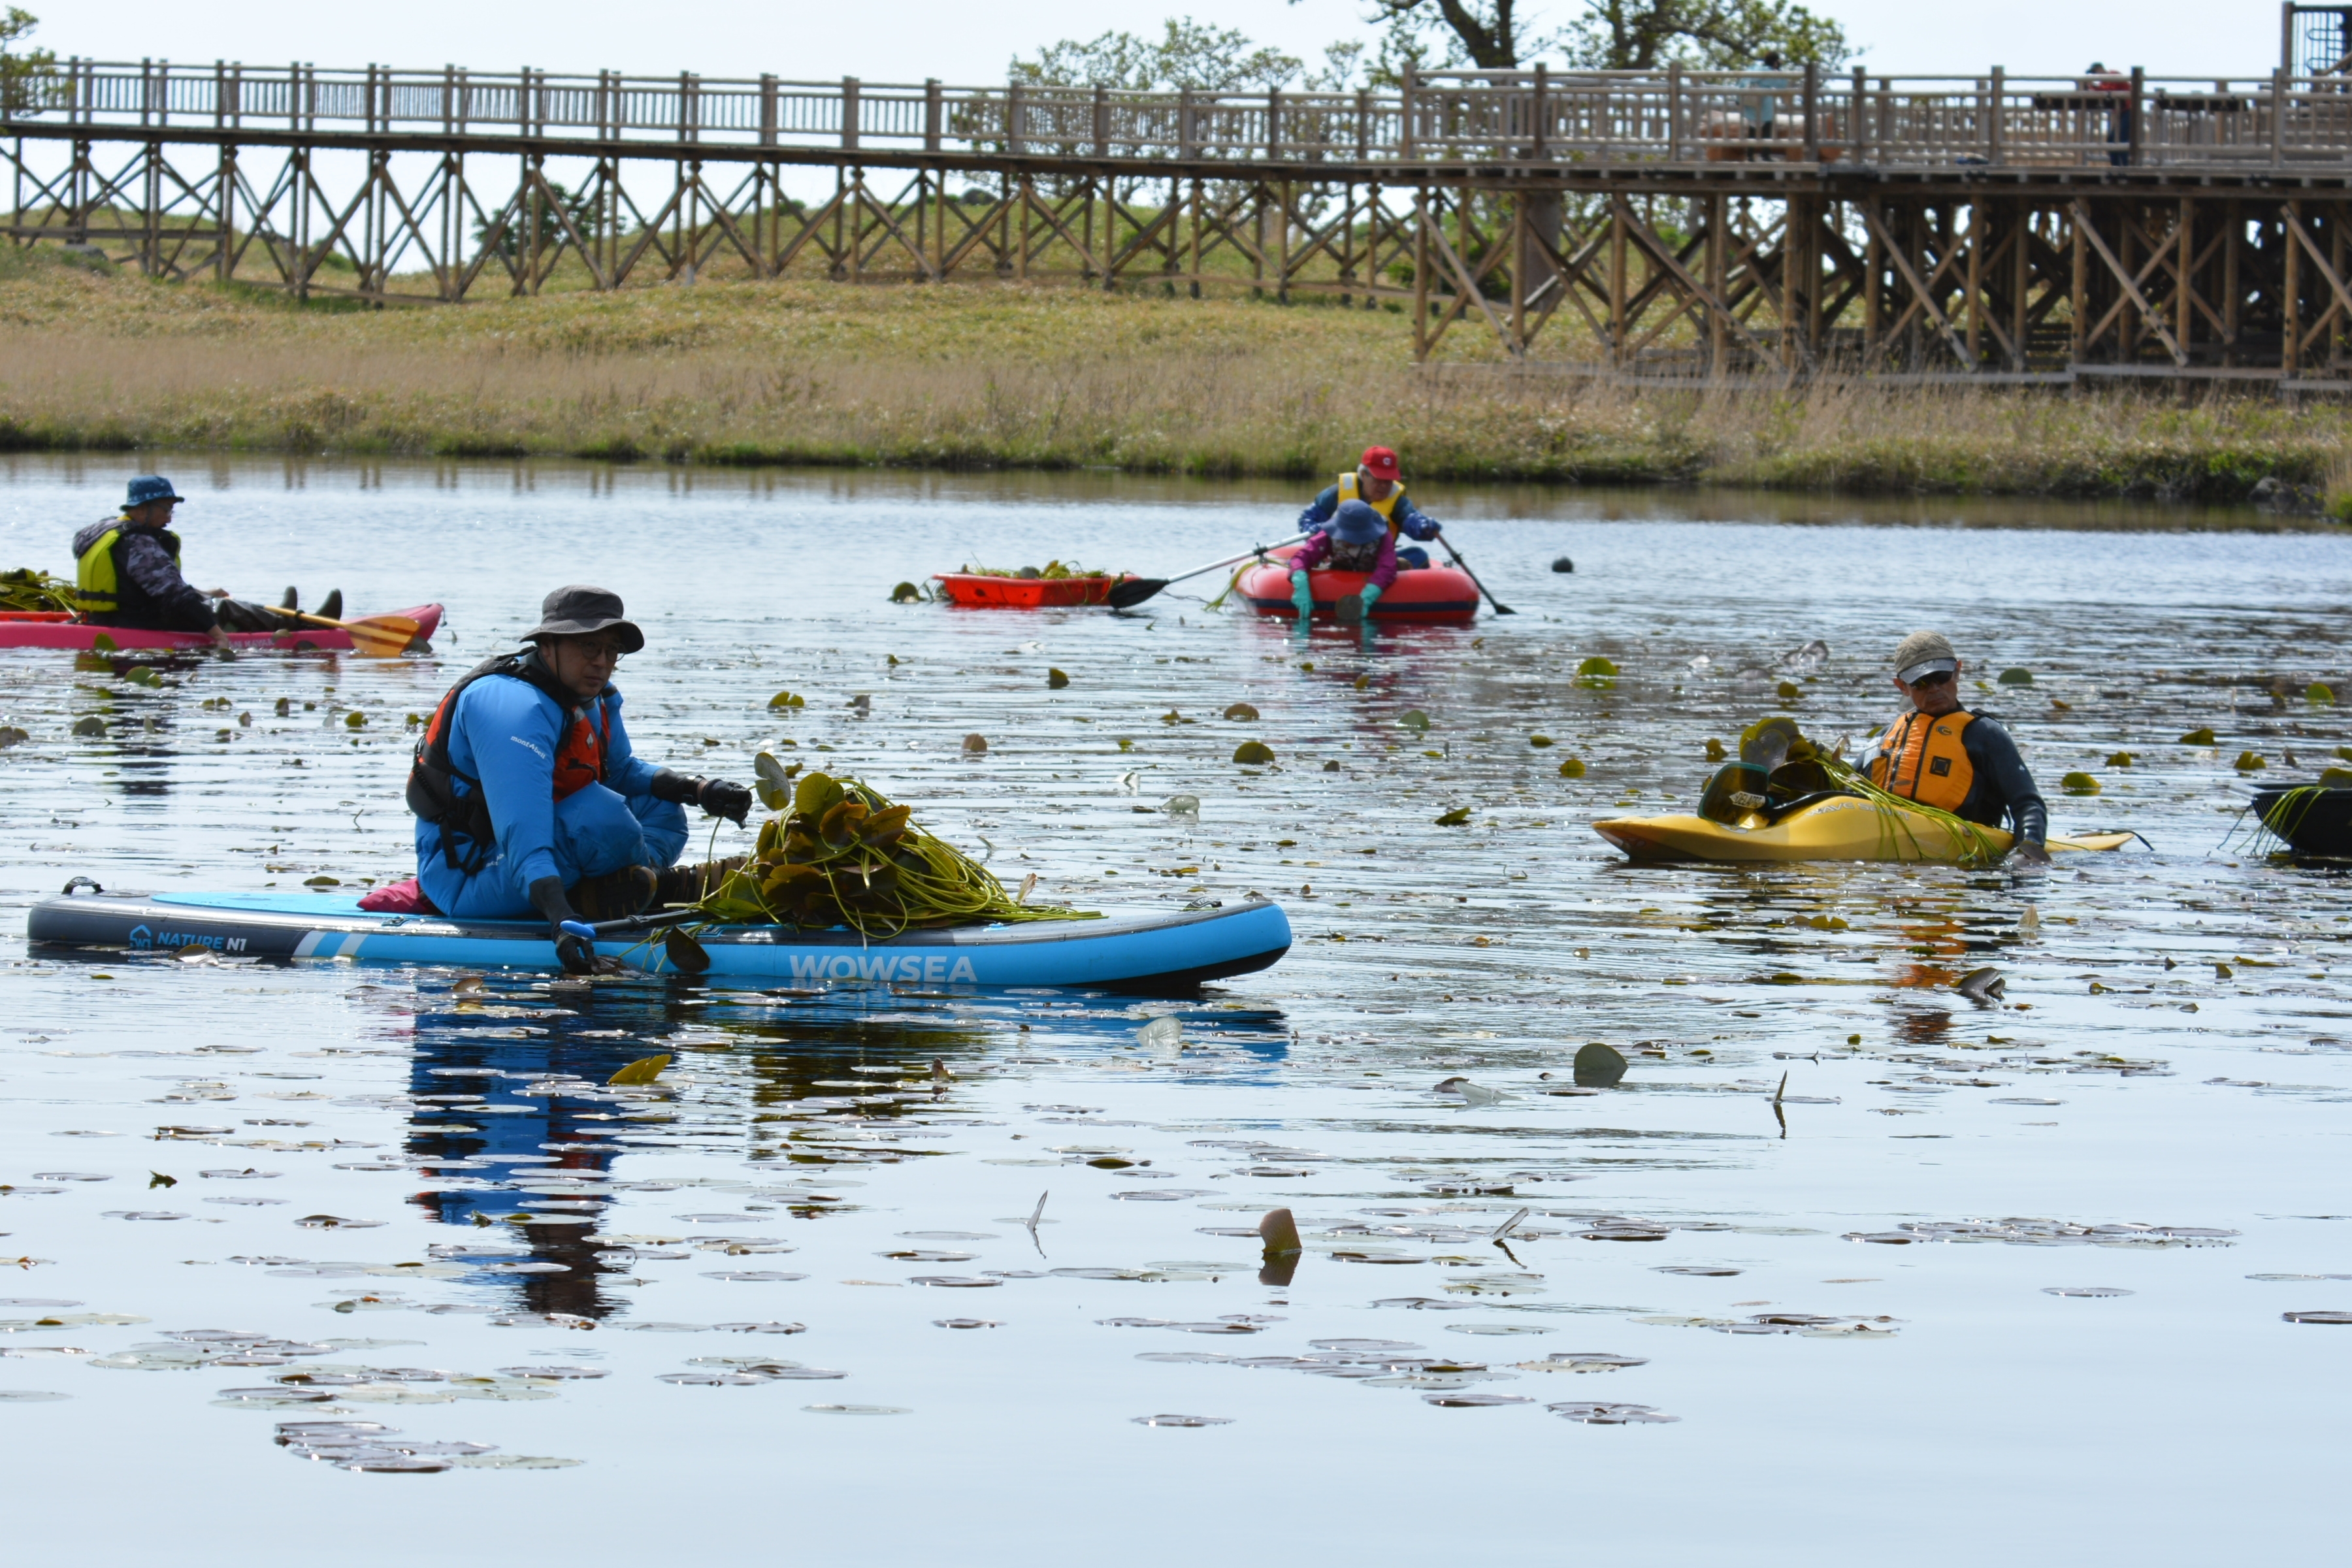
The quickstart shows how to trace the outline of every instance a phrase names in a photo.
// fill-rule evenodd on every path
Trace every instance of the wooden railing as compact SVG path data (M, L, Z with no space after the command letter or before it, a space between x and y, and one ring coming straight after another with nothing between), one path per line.
M1899 77L1799 69L1720 72L1445 71L1411 77L1401 89L1346 92L1150 92L1013 84L987 87L716 79L392 69L334 70L68 59L23 83L22 106L0 120L0 134L236 132L625 142L656 149L694 148L980 159L1016 156L1099 162L1543 166L1766 161L1912 169L2136 167L2243 172L2264 165L2352 165L2352 81L2340 78L2111 78Z

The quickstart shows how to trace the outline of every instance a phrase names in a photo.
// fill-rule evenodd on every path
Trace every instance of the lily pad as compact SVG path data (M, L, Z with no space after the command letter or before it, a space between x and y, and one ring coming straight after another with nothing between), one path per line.
M1588 771L1587 764L1580 759L1573 758L1563 759L1558 769L1559 776L1567 778L1580 778L1585 776Z
M2195 729L2180 736L2179 743L2185 745L2210 747L2218 743L2215 733L2210 727Z
M2062 788L2065 794L2072 795L2095 795L2101 793L2101 783L2094 776L2084 772L2076 771L2066 773L2062 779Z
M1243 742L1233 754L1233 760L1236 764L1252 765L1272 764L1276 760L1276 755L1272 749L1260 742L1255 740Z

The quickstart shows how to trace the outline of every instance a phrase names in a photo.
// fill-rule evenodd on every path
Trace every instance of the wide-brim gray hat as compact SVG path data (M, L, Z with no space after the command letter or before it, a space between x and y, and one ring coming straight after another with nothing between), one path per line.
M626 619L622 598L607 590L585 584L571 584L554 590L542 601L541 624L523 637L528 641L548 637L586 635L616 628L624 635L623 653L641 651L646 640L639 627Z
M1894 660L1895 678L1907 685L1930 673L1940 671L1956 673L1958 668L1958 655L1944 634L1934 631L1916 631L1905 637L1896 650Z

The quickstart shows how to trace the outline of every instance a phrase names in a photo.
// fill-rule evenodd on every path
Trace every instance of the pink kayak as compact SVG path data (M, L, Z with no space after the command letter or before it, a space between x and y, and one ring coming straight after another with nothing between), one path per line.
M0 648L44 648L79 651L96 651L100 636L110 638L116 649L206 649L213 645L205 635L95 626L47 612L0 612ZM354 645L350 632L324 626L277 632L228 634L231 647L245 651L351 651ZM420 628L412 647L428 640L439 625L444 607L433 603L392 613L417 623Z

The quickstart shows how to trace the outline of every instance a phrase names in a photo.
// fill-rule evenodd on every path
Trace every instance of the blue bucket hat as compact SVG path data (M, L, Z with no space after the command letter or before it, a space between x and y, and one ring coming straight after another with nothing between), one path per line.
M1375 508L1362 500L1349 500L1339 505L1329 527L1329 532L1339 542L1351 545L1364 545L1376 542L1386 534L1387 523Z
M125 506L126 510L159 500L184 501L187 499L177 494L171 480L160 476L150 475L135 478L130 481Z

